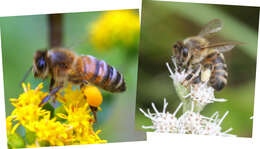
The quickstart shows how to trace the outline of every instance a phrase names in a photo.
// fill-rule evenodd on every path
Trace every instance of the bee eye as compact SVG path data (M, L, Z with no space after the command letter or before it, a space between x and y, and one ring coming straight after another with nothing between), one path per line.
M43 57L42 57L37 61L37 65L38 69L42 70L46 67L46 63Z
M188 48L184 47L182 50L182 53L184 57L187 57L188 55Z

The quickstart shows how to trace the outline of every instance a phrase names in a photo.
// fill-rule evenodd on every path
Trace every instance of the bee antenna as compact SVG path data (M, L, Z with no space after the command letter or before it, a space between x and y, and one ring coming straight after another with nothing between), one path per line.
M19 84L22 84L27 78L32 70L33 66L30 66L30 67L25 74L23 78L20 82Z

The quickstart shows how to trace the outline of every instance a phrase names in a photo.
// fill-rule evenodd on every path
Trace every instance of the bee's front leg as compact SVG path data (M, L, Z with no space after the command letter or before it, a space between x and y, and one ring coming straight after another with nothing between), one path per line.
M52 76L49 87L49 92L51 92L55 84L55 81L53 77Z
M51 78L51 80L49 90L49 94L45 97L43 99L39 105L40 106L44 104L49 101L51 97L54 97L54 101L55 103L56 93L63 87L63 83L59 84L57 87L53 88L55 86L56 80L55 82L54 78Z
M186 86L186 87L190 85L192 83L194 83L195 84L200 82L201 72L201 66L202 68L201 64L199 64L194 67L195 68L189 67L188 70L189 68L188 73L188 74L182 83L182 85Z

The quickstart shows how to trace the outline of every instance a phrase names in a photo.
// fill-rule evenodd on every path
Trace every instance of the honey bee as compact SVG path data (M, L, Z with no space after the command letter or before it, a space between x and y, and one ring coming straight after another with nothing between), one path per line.
M223 89L227 83L228 74L227 69L227 65L226 65L223 53L229 51L237 45L244 43L231 41L225 42L214 42L210 41L208 37L213 33L215 33L221 30L223 26L221 21L218 19L214 19L207 24L203 28L199 33L199 34L195 36L189 37L182 41L183 42L179 41L173 45L173 53L175 57L177 65L184 69L189 70L194 70L189 73L185 79L187 82L195 84L201 82L208 82L210 86L212 86L215 90L219 91Z
M33 73L35 78L45 79L50 76L51 77L49 91L49 96L43 99L40 105L45 103L49 100L50 96L55 95L60 89L64 87L66 83L70 83L76 85L80 85L81 87L85 85L89 82L107 91L112 92L122 92L126 90L125 81L122 74L117 70L102 60L98 60L98 59L90 55L82 55L80 56L68 49L62 48L55 48L50 50L39 50L35 52L33 63ZM92 109L96 109L93 106Z

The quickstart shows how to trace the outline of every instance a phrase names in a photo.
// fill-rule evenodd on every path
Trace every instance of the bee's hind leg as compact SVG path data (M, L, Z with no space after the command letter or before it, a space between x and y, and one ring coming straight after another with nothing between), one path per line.
M88 81L84 80L82 80L80 85L80 89L84 88L87 84L88 86Z
M97 115L96 114L98 110L98 108L93 106L90 106L91 112L93 113L94 119L94 123L98 122L97 121Z
M92 113L93 113L94 119L94 123L98 122L97 121L97 117L96 114L98 110L97 107L96 107L89 105L90 108ZM80 85L80 89L83 89L87 84L88 86L88 82L85 80L81 81L82 83ZM88 97L84 96L86 100L88 99L86 98Z

